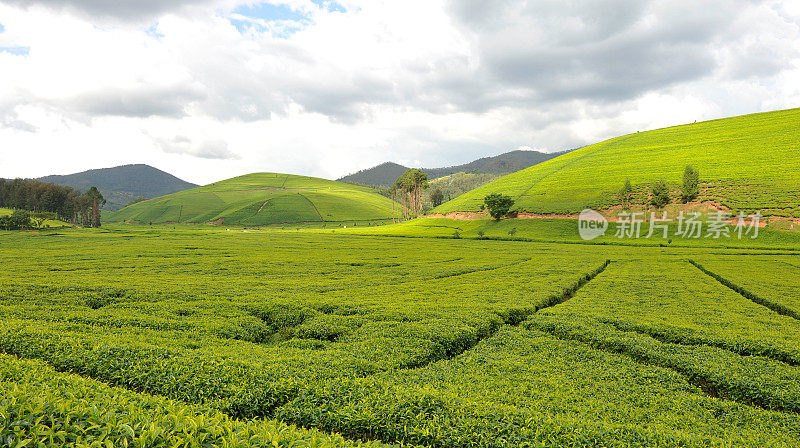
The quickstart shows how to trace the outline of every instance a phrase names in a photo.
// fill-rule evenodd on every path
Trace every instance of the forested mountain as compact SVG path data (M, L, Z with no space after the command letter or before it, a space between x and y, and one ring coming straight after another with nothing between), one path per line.
M39 181L72 187L85 192L92 186L96 186L104 196L107 202L103 209L114 211L122 208L132 201L140 197L152 198L166 195L196 187L197 185L182 180L170 174L148 165L136 164L100 169L95 169L68 175L52 175L37 179Z
M505 174L512 173L551 159L568 151L555 153L543 153L536 151L515 150L497 156L481 158L465 164L439 168L421 168L432 179L461 172L470 173L497 174ZM342 177L338 181L365 185L386 186L391 185L408 167L391 162L386 162L371 168L367 169Z

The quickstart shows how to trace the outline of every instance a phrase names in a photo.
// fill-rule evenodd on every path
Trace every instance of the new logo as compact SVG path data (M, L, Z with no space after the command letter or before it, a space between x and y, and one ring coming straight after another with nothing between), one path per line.
M605 217L596 211L591 209L585 209L580 213L578 221L579 233L582 239L588 241L604 235L608 227L608 222Z

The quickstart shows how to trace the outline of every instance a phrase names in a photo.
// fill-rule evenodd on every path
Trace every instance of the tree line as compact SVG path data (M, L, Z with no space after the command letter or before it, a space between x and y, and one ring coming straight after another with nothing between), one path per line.
M103 196L94 185L85 194L69 186L63 186L33 180L19 179L10 180L0 179L0 207L32 212L36 214L43 213L52 213L57 219L88 227L100 227L100 208L106 202Z
M699 194L700 178L699 171L688 164L684 170L680 198L683 203L687 203L697 199ZM659 209L664 207L671 202L670 189L669 185L664 179L658 179L649 186L649 203ZM634 190L628 178L619 193L619 196L625 208L629 208L633 196Z
M417 217L423 212L423 191L429 189L427 173L419 169L409 169L397 179L390 188L390 193L392 201L393 207L395 202L400 204L402 219L406 220ZM393 211L393 222L394 220L394 209Z

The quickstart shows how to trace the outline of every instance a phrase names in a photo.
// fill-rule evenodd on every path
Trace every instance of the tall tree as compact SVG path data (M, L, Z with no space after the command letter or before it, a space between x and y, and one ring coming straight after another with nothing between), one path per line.
M100 218L100 206L104 205L106 201L103 196L98 189L94 185L87 191L86 196L89 200L91 205L91 227L101 227Z
M420 215L422 211L422 192L428 188L427 175L424 171L417 169L410 169L398 178L392 186L392 189L400 192L402 196L403 211L405 219L409 219Z

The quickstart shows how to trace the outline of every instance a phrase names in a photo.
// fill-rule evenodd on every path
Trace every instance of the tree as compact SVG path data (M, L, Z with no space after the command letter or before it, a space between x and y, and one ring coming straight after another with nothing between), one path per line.
M391 188L394 193L393 198L398 191L401 197L400 202L403 206L404 219L408 219L419 216L422 211L422 192L429 187L427 180L427 174L421 170L417 169L409 169L395 181Z
M685 167L683 178L682 197L682 202L687 203L697 198L699 191L699 171L694 169L690 164Z
M15 210L12 215L0 217L0 227L4 230L21 230L28 229L33 227L29 212L24 210Z
M100 206L104 205L106 201L102 195L96 187L92 186L85 194L91 204L91 221L90 225L93 227L101 227L100 218Z
M498 221L509 212L511 208L514 204L514 200L510 196L494 193L484 197L484 206L488 209L491 216L497 221Z
M626 179L626 181L624 185L620 191L619 194L624 206L628 209L630 206L630 202L633 191L632 185L631 184L630 179Z
M439 188L435 188L432 192L430 197L433 207L437 207L443 203L444 201L444 196L442 192Z
M18 179L10 180L0 180L0 207L38 212L49 212L56 213L58 218L66 221L75 219L78 214L76 207L76 198L82 195L71 187L62 186L31 180Z
M659 179L651 185L651 204L660 209L670 203L670 190L667 184L663 179Z

